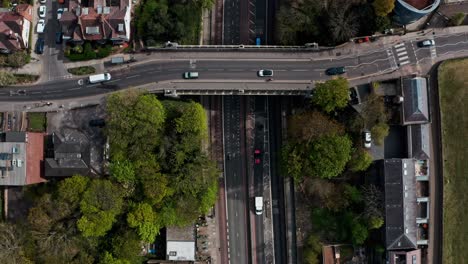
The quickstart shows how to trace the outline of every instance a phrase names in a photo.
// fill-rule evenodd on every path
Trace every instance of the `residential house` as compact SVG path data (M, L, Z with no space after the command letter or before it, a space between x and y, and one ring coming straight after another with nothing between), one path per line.
M426 246L428 242L429 202L429 169L427 160L405 159L387 159L382 161L381 168L384 179L384 193L385 197L384 201L385 209L385 243L387 251L401 251L418 249L419 246Z
M166 252L167 260L174 261L195 261L195 252L196 248L195 243L195 231L193 226L190 226L181 228L173 227L168 227L166 230Z
M29 36L31 28L32 22L32 6L27 4L20 4L15 7L10 11L3 10L0 14L0 53L10 53L30 47L29 46Z
M44 158L44 133L18 132L6 132L1 134L0 135L0 186L21 186L43 182L46 180L40 176L42 176L42 165Z
M131 1L127 0L120 0L118 6L110 5L111 1L99 0L90 0L87 6L82 6L80 0L69 0L64 12L60 20L63 39L69 42L77 44L82 44L85 40L94 41L101 43L105 43L110 41L114 44L121 44L130 40Z
M404 125L421 124L430 123L430 113L428 99L428 92L427 79L423 77L412 77L410 78L403 78L401 82L401 94L403 101L401 115L402 124Z
M73 138L74 137L69 135L67 139L61 137L56 133L51 134L51 142L53 146L50 156L45 159L45 178L68 177L76 174L85 175L89 174L89 166L88 166L90 157L89 144Z
M421 251L422 250L418 249L417 250L407 251L393 251L389 253L389 264L421 264Z

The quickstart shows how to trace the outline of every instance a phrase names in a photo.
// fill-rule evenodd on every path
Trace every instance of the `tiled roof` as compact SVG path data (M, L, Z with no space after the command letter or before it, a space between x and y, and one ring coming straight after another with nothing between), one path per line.
M402 91L404 99L403 108L403 116L404 124L412 124L425 123L429 122L429 109L428 100L427 79L420 77L413 78L407 78L403 79L403 83Z

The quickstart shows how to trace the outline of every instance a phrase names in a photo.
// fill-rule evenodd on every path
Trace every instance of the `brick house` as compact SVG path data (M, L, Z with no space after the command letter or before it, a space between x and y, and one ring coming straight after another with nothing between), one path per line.
M27 4L21 4L16 6L13 10L11 10L0 12L0 53L8 54L16 51L24 49L29 47L29 36L31 28L32 22L32 6Z
M82 6L78 0L71 0L66 3L60 22L63 35L63 39L69 42L77 44L82 44L85 40L94 41L101 43L105 43L110 40L113 44L120 44L129 41L130 37L131 3L129 0L120 0L117 5L112 5L114 1L110 2L103 0L90 0L87 6Z

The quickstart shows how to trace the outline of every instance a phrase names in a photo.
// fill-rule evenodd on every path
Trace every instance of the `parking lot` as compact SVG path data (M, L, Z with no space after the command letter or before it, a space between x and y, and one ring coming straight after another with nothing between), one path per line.
M65 46L63 42L59 41L62 38L56 38L56 34L61 32L61 28L57 16L57 12L58 8L63 8L63 5L59 4L58 1L46 0L42 0L34 2L33 27L33 34L32 43L34 50L32 57L41 61L43 66L42 73L42 78L47 81L64 78L71 76L64 66L64 48ZM40 19L43 19L45 23L44 32L42 33L38 33L38 24ZM38 39L42 39L43 43L42 54L38 54ZM40 17L41 6L44 6L46 10L44 19Z

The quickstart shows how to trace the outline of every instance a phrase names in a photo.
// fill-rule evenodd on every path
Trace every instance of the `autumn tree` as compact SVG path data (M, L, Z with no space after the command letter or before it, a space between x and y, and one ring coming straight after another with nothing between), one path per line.
M395 4L395 0L375 0L373 3L374 11L375 9L375 14L378 16L384 17L391 13L394 8Z
M328 113L332 112L336 109L340 109L345 107L348 103L349 83L346 78L338 77L340 78L328 80L324 82L316 84L314 92L312 99L312 102Z

